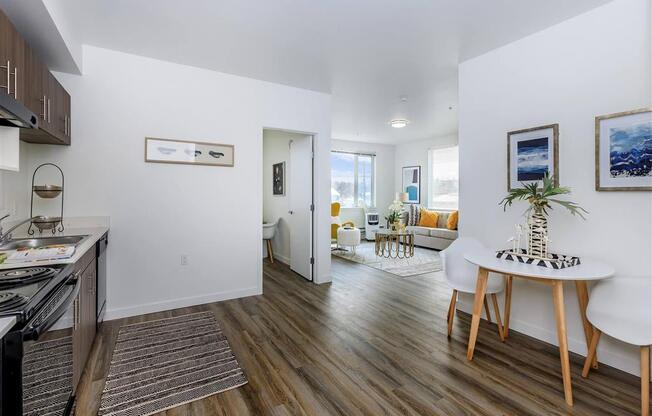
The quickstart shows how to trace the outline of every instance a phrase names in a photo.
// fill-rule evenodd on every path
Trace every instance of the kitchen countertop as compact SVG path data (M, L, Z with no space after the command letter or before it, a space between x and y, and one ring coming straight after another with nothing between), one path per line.
M0 318L0 339L13 327L16 321L16 317L7 317L3 318Z
M86 235L87 237L80 242L76 247L74 255L70 258L64 259L15 263L8 264L6 263L0 264L0 270L36 266L59 264L65 264L74 263L80 259L89 249L94 248L97 241L109 230L109 226L93 226L91 227L67 227L63 232L53 235L50 233L44 233L40 236L37 232L34 236L30 236L25 233L14 233L13 239L46 237L75 236Z

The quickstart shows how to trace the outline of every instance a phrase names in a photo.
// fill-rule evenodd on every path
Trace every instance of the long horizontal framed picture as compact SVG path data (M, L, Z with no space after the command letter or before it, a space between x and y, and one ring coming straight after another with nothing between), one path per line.
M559 186L558 163L558 152L559 130L558 124L552 124L532 128L508 132L507 137L508 175L508 190L517 189L534 182L541 184L544 176L548 174L554 177L554 185Z
M596 169L595 174L597 191L652 191L652 107L595 117L595 147Z
M185 164L194 165L215 166L234 167L234 146L232 145L191 141L164 139L145 137L145 161L153 163Z

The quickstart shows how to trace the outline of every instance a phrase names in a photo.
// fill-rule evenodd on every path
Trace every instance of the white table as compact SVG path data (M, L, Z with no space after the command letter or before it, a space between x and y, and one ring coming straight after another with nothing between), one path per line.
M587 281L604 279L613 276L615 272L611 266L600 262L582 258L580 265L557 270L508 260L498 259L494 252L488 251L481 253L472 253L465 255L465 259L479 267L474 302L472 319L467 352L467 359L472 361L479 327L480 317L483 305L489 272L499 273L505 275L507 279L505 310L504 337L508 336L512 286L513 277L527 279L551 285L554 305L559 345L562 374L566 403L572 406L573 401L566 328L566 320L563 295L563 281L571 281L575 283L586 340L588 349L594 329L585 316L588 303L588 296ZM594 366L597 366L597 359L594 358Z

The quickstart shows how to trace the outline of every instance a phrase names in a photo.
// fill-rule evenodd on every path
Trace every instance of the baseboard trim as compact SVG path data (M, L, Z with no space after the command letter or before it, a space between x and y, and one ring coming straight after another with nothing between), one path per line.
M278 254L274 254L274 257L275 261L277 260L289 266L290 264L290 258L283 255Z
M118 319L145 314L204 304L251 296L260 295L263 293L256 287L252 287L244 289L232 291L214 293L205 295L155 302L134 306L118 308L108 308L104 320L108 321Z

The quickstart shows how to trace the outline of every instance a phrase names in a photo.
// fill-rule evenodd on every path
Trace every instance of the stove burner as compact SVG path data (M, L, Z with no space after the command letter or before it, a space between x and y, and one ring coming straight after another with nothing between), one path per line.
M12 286L30 283L48 278L50 278L56 274L57 270L53 268L43 267L32 267L30 268L14 269L10 270L0 271L0 286L5 286L7 285Z
M0 295L0 311L4 311L14 309L23 305L27 303L28 299L22 295L10 292L2 292Z

